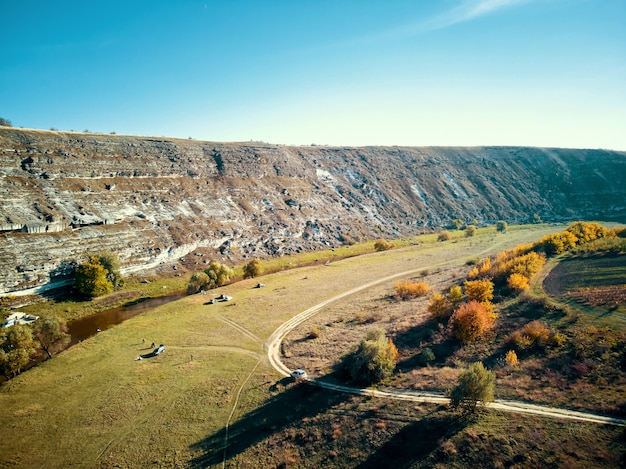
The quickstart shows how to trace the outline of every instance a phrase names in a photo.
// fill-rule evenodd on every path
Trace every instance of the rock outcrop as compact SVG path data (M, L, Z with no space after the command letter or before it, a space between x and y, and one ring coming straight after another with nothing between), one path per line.
M230 260L283 254L337 245L351 238L399 237L436 229L456 219L483 224L498 221L529 222L536 212L545 220L596 219L626 221L626 152L615 151L498 147L451 148L363 147L294 147L256 143L228 143L0 128L0 294L61 282L88 253L108 249L118 254L127 272L176 261L194 250L203 249L202 263L212 258Z

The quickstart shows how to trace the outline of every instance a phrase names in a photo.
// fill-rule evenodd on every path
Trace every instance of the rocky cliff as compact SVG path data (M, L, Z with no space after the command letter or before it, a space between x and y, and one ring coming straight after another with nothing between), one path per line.
M205 263L210 259L241 259L281 254L340 244L349 239L404 236L443 227L453 219L491 223L497 221L528 222L536 212L545 220L593 219L626 221L626 152L613 151L498 147L451 148L363 147L294 147L256 143L228 143L0 128L0 293L13 292L61 281L87 253L108 249L119 254L127 272L161 264L170 266L195 249L200 257L188 256Z

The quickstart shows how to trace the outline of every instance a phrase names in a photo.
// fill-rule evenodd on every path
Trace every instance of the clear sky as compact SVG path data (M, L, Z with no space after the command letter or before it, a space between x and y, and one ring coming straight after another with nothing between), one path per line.
M626 149L626 0L81 0L0 0L0 115L17 127L176 137L218 141L261 141L286 144L373 145L517 145Z

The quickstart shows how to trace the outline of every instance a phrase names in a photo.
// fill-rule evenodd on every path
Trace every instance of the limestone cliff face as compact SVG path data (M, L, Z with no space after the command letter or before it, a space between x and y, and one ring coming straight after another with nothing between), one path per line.
M196 249L203 248L207 257L230 260L281 254L340 244L345 237L364 238L404 236L443 226L455 218L489 224L498 220L526 223L536 212L545 220L596 219L626 221L626 152L591 150L520 148L293 147L255 143L230 144L185 140L53 132L0 128L0 294L61 281L87 253L109 249L118 253L127 271L174 261Z

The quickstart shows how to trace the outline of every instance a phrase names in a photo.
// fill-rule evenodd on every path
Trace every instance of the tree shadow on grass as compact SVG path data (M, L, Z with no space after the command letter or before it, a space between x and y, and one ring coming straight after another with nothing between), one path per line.
M325 412L351 398L349 394L341 393L323 389L304 382L292 385L281 393L272 397L263 405L245 415L231 425L228 430L228 441L226 441L226 427L191 446L192 450L199 450L203 453L191 461L192 467L206 467L221 464L224 459L229 460L244 452L251 447L292 424Z
M397 363L397 369L405 371L420 367L425 365L424 359L421 355L421 351L427 347L433 352L435 359L427 361L431 365L444 364L454 353L459 347L458 342L454 339L447 336L444 329L440 327L439 321L431 319L416 326L396 334L393 338L394 343L399 349L404 350L415 351L412 355L402 360Z
M365 461L357 467L361 469L374 469L384 467L391 467L398 469L413 467L416 463L423 462L441 446L441 442L451 438L466 427L469 421L458 414L444 414L437 412L436 414L425 418L404 427L392 438L382 446Z

